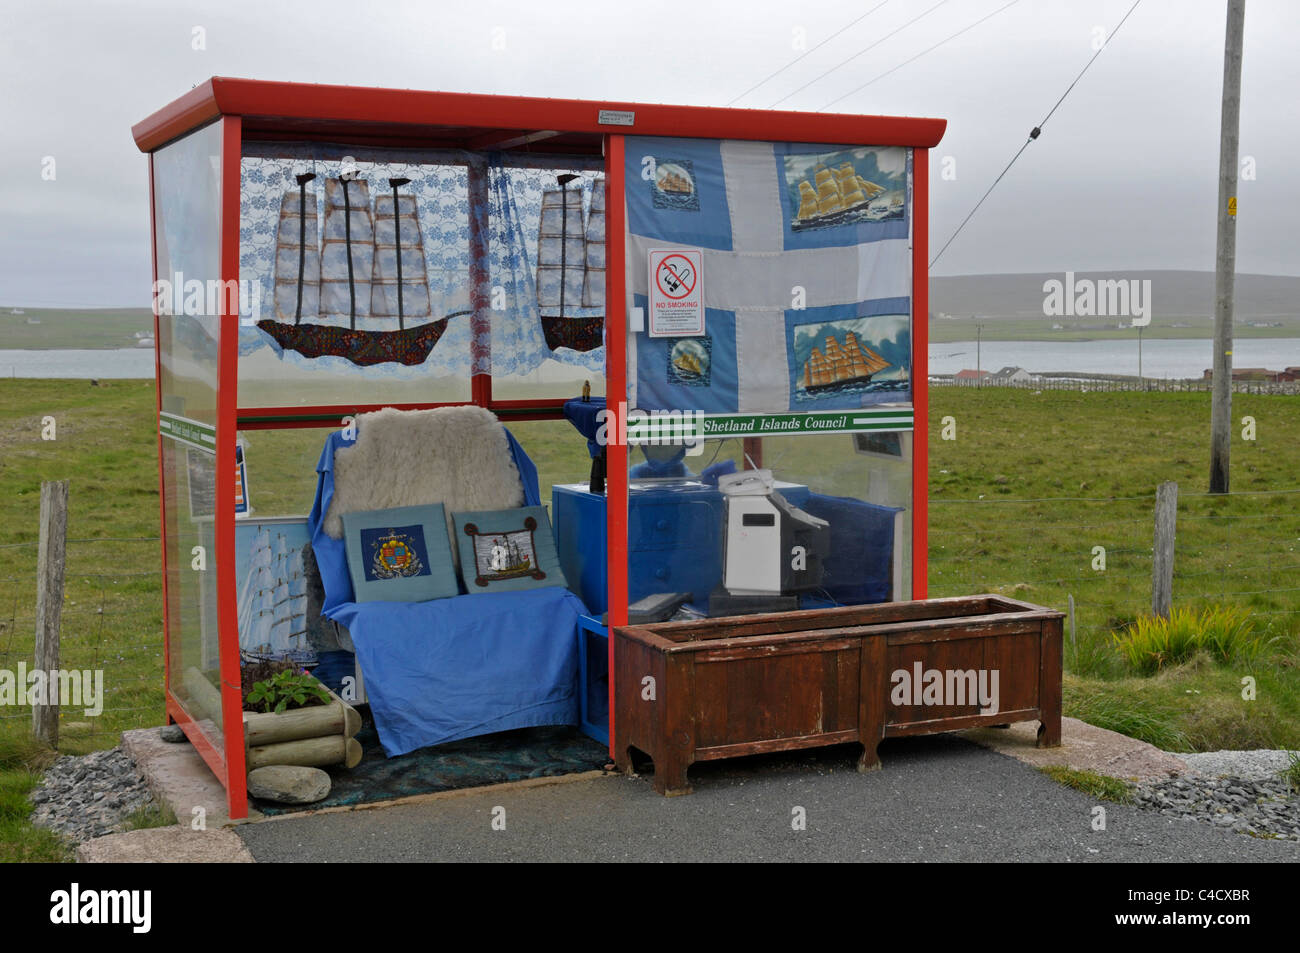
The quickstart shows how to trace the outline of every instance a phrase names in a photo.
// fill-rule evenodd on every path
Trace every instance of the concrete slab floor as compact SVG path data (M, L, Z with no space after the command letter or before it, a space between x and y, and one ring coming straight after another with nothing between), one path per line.
M75 856L78 863L255 863L254 859L240 838L231 830L194 831L180 825L119 833L92 839L77 846Z
M1186 773L1188 768L1182 760L1145 742L1067 717L1062 719L1062 745L1056 748L1037 748L1036 743L1038 722L1018 723L1006 729L982 728L960 732L959 736L1035 767L1062 766L1077 770L1087 770L1111 777L1127 779L1162 779Z
M188 742L172 743L163 741L157 728L123 731L122 745L146 779L156 799L170 807L182 827L188 829L198 815L195 809L201 809L206 830L216 830L234 823L228 816L225 789L192 745ZM250 807L250 820L262 819L263 815Z

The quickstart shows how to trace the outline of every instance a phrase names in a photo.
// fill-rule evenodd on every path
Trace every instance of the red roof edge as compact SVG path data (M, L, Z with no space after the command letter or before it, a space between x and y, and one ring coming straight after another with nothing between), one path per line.
M874 116L559 99L275 82L214 77L132 127L132 133L139 150L149 152L222 114L292 120L295 129L287 135L309 131L312 121L335 124L341 122L406 124L420 126L549 130L570 133L604 133L839 144L934 147L944 135L946 119ZM598 122L600 111L634 112L634 126Z
M150 152L198 127L206 124L221 115L222 111L218 105L215 90L216 78L211 78L132 127L132 136L141 152Z

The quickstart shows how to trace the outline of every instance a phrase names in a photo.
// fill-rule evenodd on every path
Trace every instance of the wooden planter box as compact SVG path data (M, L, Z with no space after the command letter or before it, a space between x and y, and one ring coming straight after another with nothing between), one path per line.
M863 744L859 771L880 767L876 749L882 738L1039 720L1038 746L1060 744L1063 613L996 595L975 596L621 627L614 630L615 697L614 754L619 769L632 772L630 748L638 749L655 761L654 788L664 796L691 793L686 770L696 761L851 742ZM983 671L986 689L997 687L997 704L982 708L978 698L961 697ZM935 693L933 671L939 672L941 691ZM911 686L919 672L921 688Z

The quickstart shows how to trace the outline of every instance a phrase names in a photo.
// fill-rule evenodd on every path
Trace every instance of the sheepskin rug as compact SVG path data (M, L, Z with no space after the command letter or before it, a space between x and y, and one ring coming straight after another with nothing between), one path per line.
M512 508L524 505L523 491L504 427L492 413L480 407L460 406L405 412L390 407L356 417L357 438L353 445L337 450L334 461L334 494L322 526L335 539L343 536L342 514L397 507L443 503L450 533L453 512Z

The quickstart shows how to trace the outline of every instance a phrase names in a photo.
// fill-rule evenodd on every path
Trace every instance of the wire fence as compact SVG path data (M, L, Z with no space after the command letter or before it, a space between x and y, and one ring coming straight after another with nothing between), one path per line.
M1151 609L1155 491L1126 497L1062 497L1021 499L994 494L982 499L930 499L929 594L936 597L996 592L1065 611L1072 596L1076 613L1072 639L1067 628L1066 668L1087 668L1117 630ZM124 730L160 724L164 719L162 612L162 580L157 537L113 537L68 539L59 662L62 670L103 671L102 711L94 716L65 704L60 719L60 748L103 747ZM1248 610L1265 633L1294 634L1300 630L1300 487L1244 491L1223 495L1181 492L1178 499L1173 586L1173 606L1228 605ZM0 544L0 672L33 669L37 541ZM0 705L0 727L31 721L31 705Z
M68 538L65 559L64 600L61 613L59 669L91 674L84 686L91 689L94 697L80 697L78 705L61 705L59 728L61 750L91 750L112 742L124 730L161 724L164 718L163 685L162 575L160 568L160 541L155 537ZM12 674L16 690L20 666L30 673L34 666L38 540L0 544L0 671ZM0 706L0 728L17 729L31 725L31 705L10 703ZM95 689L95 673L102 673L102 694Z
M1091 671L1111 651L1112 636L1140 616L1152 612L1155 489L1148 495L1112 498L1067 497L1031 500L990 497L982 500L930 500L929 591L933 597L993 591L1066 611L1072 596L1075 610L1073 639L1067 627L1067 667ZM1248 612L1262 635L1294 636L1300 629L1300 488L1218 494L1179 492L1173 570L1173 608L1233 607Z
M1072 374L1068 376L1032 375L1027 379L1001 378L992 375L981 378L960 378L950 375L933 375L928 379L931 386L989 388L995 387L1034 391L1068 391L1084 393L1113 392L1207 393L1213 391L1210 379L1161 379L1142 377L1119 377L1100 375ZM1269 379L1237 379L1232 382L1233 393L1261 395L1300 395L1300 381Z

